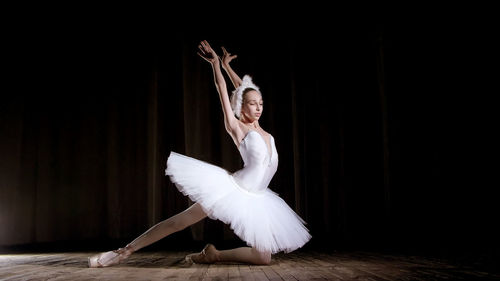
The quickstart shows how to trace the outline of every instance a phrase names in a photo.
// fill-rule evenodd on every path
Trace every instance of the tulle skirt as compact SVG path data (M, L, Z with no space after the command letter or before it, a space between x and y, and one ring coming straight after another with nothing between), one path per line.
M195 202L199 203L209 218L219 220L229 225L236 235L250 246L255 248L259 251L275 253L282 251L288 253L301 247L310 240L311 236L305 226L306 222L293 211L282 198L268 188L259 193L250 192L238 185L231 174L227 170L212 164L174 152L170 152L165 173L175 185L178 190Z

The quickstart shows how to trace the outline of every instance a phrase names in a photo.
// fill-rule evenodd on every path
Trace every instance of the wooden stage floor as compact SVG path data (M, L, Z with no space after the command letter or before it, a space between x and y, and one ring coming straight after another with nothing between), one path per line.
M96 269L87 268L87 257L95 252L28 253L0 254L0 280L500 280L500 275L495 272L490 272L470 266L461 265L434 258L426 258L418 256L386 254L367 252L336 252L328 254L311 251L298 251L287 254L281 253L273 256L272 264L265 266L257 266L233 263L205 265L197 264L188 264L184 262L184 256L190 252L167 252L163 251L137 252L122 264L112 267Z

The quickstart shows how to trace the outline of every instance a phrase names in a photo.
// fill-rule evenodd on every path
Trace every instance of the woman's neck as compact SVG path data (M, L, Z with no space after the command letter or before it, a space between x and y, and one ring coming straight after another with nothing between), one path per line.
M258 121L259 120L255 120L252 122L247 121L249 120L244 120L242 121L247 127L251 128L256 129L260 128Z

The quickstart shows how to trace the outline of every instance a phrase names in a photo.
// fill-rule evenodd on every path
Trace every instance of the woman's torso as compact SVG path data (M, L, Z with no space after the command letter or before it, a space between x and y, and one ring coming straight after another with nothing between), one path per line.
M238 149L244 163L243 168L233 173L233 177L239 185L248 191L258 193L264 191L268 186L277 169L278 163L278 156L273 136L269 134L268 141L257 130L249 129L238 145Z

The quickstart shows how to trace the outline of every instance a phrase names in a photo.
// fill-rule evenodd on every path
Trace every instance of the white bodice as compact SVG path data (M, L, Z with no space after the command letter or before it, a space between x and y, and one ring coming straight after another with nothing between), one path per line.
M271 151L261 134L254 130L250 130L242 140L238 148L244 163L244 167L231 175L240 186L250 192L259 193L267 189L270 182L277 170L278 164L278 157L273 136L270 137Z

